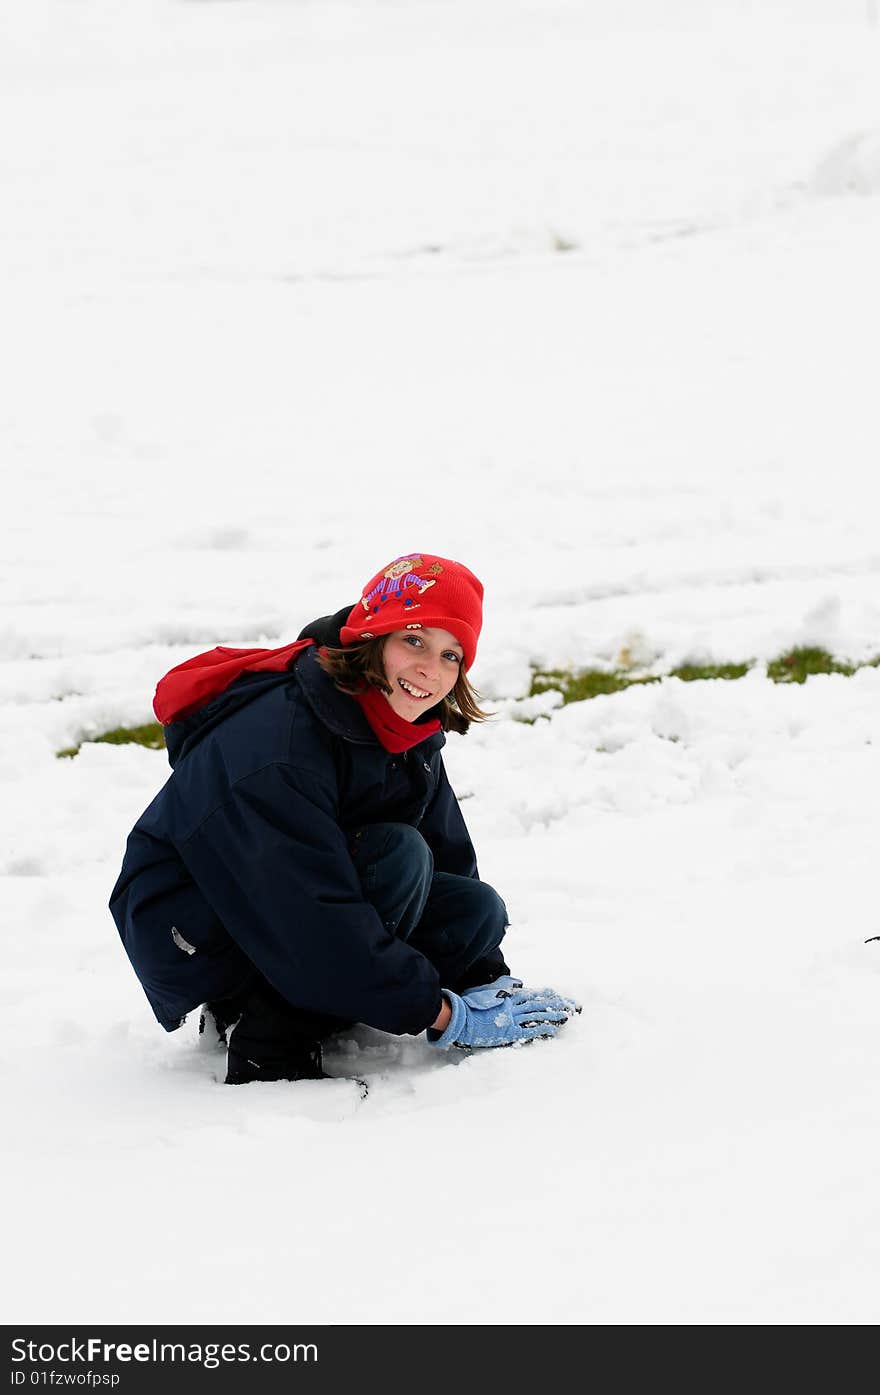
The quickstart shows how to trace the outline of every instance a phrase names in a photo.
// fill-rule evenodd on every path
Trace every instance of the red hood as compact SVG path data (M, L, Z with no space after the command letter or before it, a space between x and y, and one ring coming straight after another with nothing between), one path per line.
M224 691L244 672L276 671L281 672L288 668L302 651L313 644L314 639L300 640L276 649L235 649L221 646L193 657L169 671L158 683L152 707L158 720L165 726L202 708L213 698Z

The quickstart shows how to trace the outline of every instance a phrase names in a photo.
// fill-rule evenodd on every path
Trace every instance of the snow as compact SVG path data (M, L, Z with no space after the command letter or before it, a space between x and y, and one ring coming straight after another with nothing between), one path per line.
M860 1323L877 1320L880 942L875 903L880 670L774 686L764 664L793 644L820 644L856 664L880 654L876 377L880 33L865 3L708 3L608 0L329 3L33 0L1 16L0 445L6 506L0 519L0 910L6 947L1 1058L6 1098L7 1322ZM498 716L447 746L447 765L489 880L509 905L509 962L521 978L580 998L584 1011L553 1043L467 1056L358 1027L327 1054L331 1071L367 1080L223 1089L224 1056L188 1024L170 1037L155 1025L105 909L130 826L168 775L164 752L86 743L73 761L54 753L111 727L148 722L154 685L167 667L213 644L285 644L309 619L349 603L382 562L417 547L462 559L486 582L485 625L473 678ZM565 708L554 693L527 700L530 667L748 661L754 666L736 683L663 681ZM468 1282L517 1254L531 1258L512 1283Z

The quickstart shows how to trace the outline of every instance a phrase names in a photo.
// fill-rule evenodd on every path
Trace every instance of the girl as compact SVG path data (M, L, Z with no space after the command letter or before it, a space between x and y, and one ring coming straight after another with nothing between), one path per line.
M446 731L466 732L471 722L485 719L468 680L481 627L483 587L467 567L444 558L416 552L399 558L371 579L357 604L307 626L295 643L276 650L218 648L174 668L158 685L153 707L164 728L172 775L132 830L110 908L128 955L160 1024L170 1032L203 1003L227 1046L227 1083L323 1077L321 1041L355 1020L394 1034L423 1032L434 1046L495 1047L551 1036L579 1007L549 989L529 993L510 975L500 948L508 921L502 898L479 878L474 850L441 760Z

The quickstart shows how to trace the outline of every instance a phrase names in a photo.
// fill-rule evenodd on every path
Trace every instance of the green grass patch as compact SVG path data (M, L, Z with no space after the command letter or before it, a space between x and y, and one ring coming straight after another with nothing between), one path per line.
M750 662L737 664L709 665L683 665L671 670L669 676L677 678L684 682L710 680L715 679L726 681L736 680L745 676L751 666Z
M741 679L754 664L750 662L714 665L684 664L661 675L645 675L626 670L534 670L529 695L534 696L552 690L558 690L563 696L563 705L621 691L632 686L658 682L664 677L675 677L685 682L712 680L731 681ZM811 675L835 673L850 677L860 667L880 667L880 655L857 666L837 660L826 650L816 647L798 647L784 653L767 664L767 676L775 683L802 682Z
M622 670L605 671L595 670L538 670L533 673L529 696L534 696L552 690L562 691L565 704L589 699L602 695L615 693L635 684L645 684L660 681L658 676L637 676Z
M817 647L800 647L791 650L767 664L767 675L775 682L788 682L803 683L807 677L816 674L826 674L835 673L851 676L858 667L836 661L828 651Z
M685 682L710 679L733 680L743 677L751 665L747 663L716 665L682 665L663 675L641 675L628 670L536 670L533 674L529 697L555 689L563 694L564 704L591 699L597 696L615 693L632 686L660 682L662 677L675 677Z
M149 749L156 750L165 749L164 732L161 724L155 722L136 727L120 727L93 737L88 737L75 746L57 752L58 758L70 758L76 755L86 741L116 745L129 744L137 744Z

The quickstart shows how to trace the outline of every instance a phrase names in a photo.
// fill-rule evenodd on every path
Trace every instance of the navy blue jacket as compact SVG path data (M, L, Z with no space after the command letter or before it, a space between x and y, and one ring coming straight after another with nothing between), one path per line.
M364 895L348 849L353 831L366 824L393 821L417 826L433 853L436 870L477 878L475 852L442 763L442 730L400 755L391 755L380 745L357 702L339 691L320 667L314 646L299 656L289 672L246 674L199 712L165 728L173 774L132 830L110 907L124 945L159 1022L170 1032L199 1004L237 992L257 968L295 1007L366 1023L392 1033L419 1033L435 1020L441 1008L440 978L430 960L388 931Z

